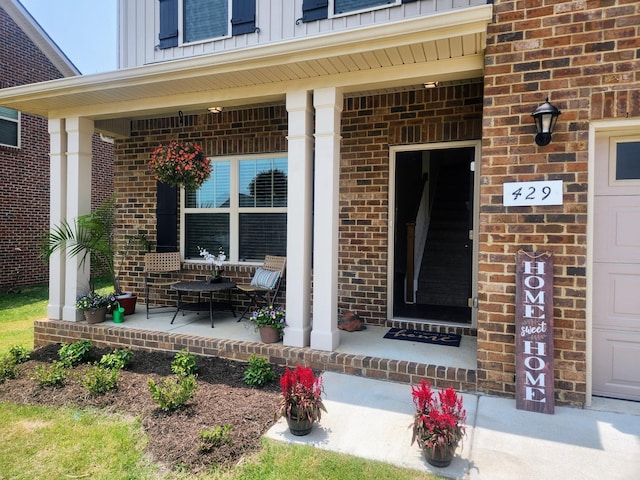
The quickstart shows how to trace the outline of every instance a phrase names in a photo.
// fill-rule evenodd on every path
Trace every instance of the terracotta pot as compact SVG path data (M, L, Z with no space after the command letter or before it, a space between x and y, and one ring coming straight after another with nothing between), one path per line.
M136 304L137 300L137 295L133 294L124 294L126 295L117 296L116 298L122 308L124 308L124 315L130 315L135 313Z
M259 327L260 336L262 343L276 343L280 341L280 335L279 330L273 327L265 326L267 327Z
M100 323L105 321L107 311L107 307L100 308L83 311L86 320L88 324L93 324Z
M452 444L454 445L449 445L445 448L436 448L434 449L425 447L423 450L426 459L428 463L436 467L447 467L453 460L458 443Z

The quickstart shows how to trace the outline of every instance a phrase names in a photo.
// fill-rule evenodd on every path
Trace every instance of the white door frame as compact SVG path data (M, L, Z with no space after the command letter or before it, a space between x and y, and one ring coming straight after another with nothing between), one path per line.
M479 206L480 167L481 153L481 140L469 140L465 141L444 142L421 144L401 145L391 146L389 154L389 167L388 210L388 254L387 277L387 320L393 320L394 292L394 263L395 199L396 155L401 152L454 149L474 147L474 160L473 225L474 232L472 258L472 275L471 279L472 289L472 298L477 298L478 292L478 250ZM471 328L477 328L477 307L471 307ZM432 322L439 324L449 324L453 326L460 326L460 324L444 322Z
M589 130L588 157L588 185L587 226L587 257L586 262L587 274L586 278L587 284L586 307L586 397L585 406L590 407L592 403L593 379L593 302L594 296L593 287L594 281L593 277L594 257L594 223L595 189L596 140L605 137L629 135L640 132L640 119L630 119L598 120L590 121Z

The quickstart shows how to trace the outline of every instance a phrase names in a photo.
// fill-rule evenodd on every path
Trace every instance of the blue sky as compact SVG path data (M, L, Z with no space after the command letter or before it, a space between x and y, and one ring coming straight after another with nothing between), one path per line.
M83 74L90 74L115 70L117 66L117 28L116 24L117 10L117 0L18 0L23 5L65 54Z

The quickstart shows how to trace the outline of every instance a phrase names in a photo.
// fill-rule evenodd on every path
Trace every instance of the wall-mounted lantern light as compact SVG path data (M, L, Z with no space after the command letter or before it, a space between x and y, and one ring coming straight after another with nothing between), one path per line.
M549 99L547 98L545 103L539 106L532 114L534 118L536 126L537 134L535 138L536 145L543 146L548 145L551 141L552 134L556 124L558 117L561 113L559 109L549 103Z

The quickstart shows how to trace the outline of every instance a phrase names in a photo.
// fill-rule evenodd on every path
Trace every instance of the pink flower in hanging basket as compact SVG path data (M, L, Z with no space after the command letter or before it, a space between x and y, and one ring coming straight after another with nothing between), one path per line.
M210 159L203 154L201 146L190 143L179 144L178 142L173 141L166 145L161 145L156 148L150 158L149 165L153 171L155 179L161 182L174 186L183 187L188 190L196 190L209 178L211 171L211 164Z

